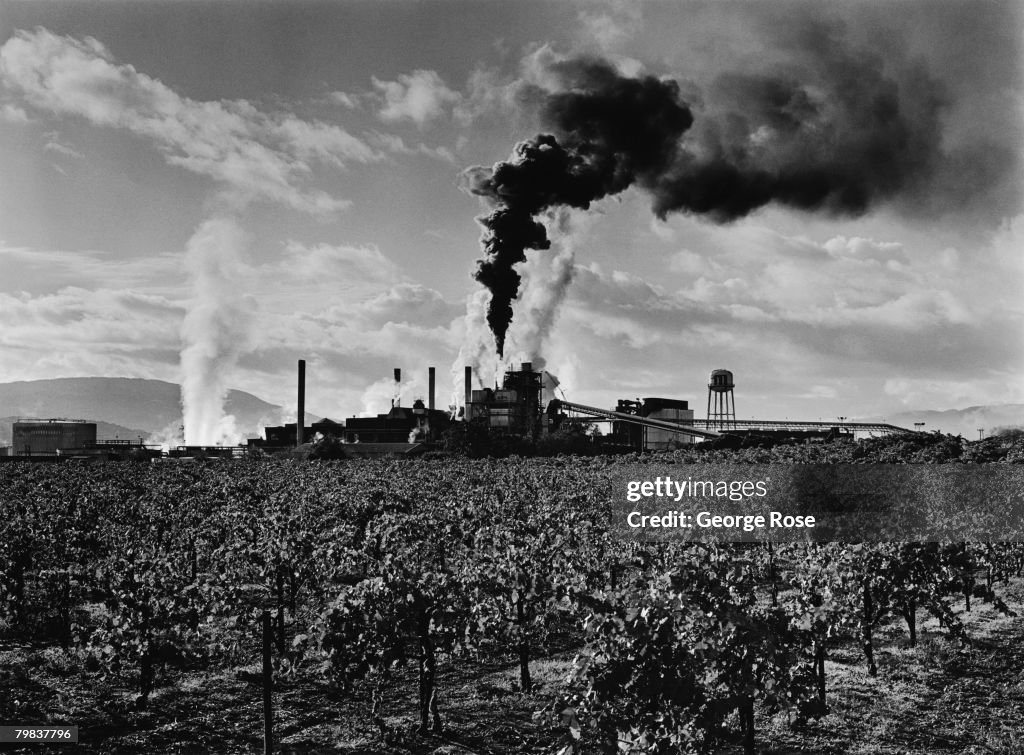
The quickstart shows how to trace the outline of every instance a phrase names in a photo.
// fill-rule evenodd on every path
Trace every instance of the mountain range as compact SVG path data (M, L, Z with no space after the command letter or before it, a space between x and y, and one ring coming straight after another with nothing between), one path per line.
M974 440L979 439L979 428L986 438L999 428L1024 427L1024 404L974 405L963 409L907 411L880 417L859 418L855 421L881 421L914 430L915 423L924 422L922 429L927 432L935 431L955 435L960 435L967 439Z
M0 383L0 445L10 444L11 423L18 418L56 418L83 419L97 422L97 439L137 439L140 435L146 438L180 426L182 420L180 385L153 379L88 377L84 378L64 378ZM281 424L283 408L242 391L230 390L225 401L225 412L234 416L237 429L247 437L257 437L263 426ZM316 421L320 418L306 412L306 424Z

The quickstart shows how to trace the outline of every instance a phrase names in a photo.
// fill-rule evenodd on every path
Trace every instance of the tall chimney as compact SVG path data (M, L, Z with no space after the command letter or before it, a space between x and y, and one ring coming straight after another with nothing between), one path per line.
M298 401L296 427L296 445L302 445L304 441L304 425L305 403L305 360L300 359L298 362Z
M401 372L401 368L394 368L394 396L392 406L400 406L400 394Z
M465 368L465 402L464 419L468 422L471 418L472 388L472 367L468 365Z
M435 367L428 367L428 410L431 412L435 410Z

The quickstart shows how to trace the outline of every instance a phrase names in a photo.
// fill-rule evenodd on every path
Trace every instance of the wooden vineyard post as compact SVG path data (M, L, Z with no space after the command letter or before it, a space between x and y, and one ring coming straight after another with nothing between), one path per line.
M263 692L264 746L264 755L270 755L273 749L272 671L271 660L272 629L271 616L269 610L264 609L262 616L262 670Z
M873 651L872 624L874 617L870 579L866 574L863 578L863 613L861 621L861 631L863 647L868 666L868 672L871 677L877 676L877 667L874 658Z

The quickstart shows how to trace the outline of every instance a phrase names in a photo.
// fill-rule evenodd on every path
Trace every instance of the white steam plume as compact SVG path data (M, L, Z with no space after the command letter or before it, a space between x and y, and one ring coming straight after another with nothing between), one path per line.
M547 255L531 255L516 268L522 279L515 316L508 331L503 359L497 355L493 337L486 319L490 293L484 289L468 295L462 346L452 367L453 391L452 405L464 405L464 366L473 366L474 387L493 385L507 369L517 368L521 362L530 361L538 368L543 366L543 349L551 333L573 277L577 232L585 217L566 208L553 208L542 216L554 252Z
M382 378L368 387L361 396L361 406L360 417L374 417L380 414L385 414L390 410L392 402L395 396L395 383L393 379L387 378ZM417 372L408 377L401 382L398 388L400 399L400 405L409 409L418 398L426 404L428 400L428 383L426 374L421 374Z
M500 361L495 351L494 340L486 320L487 307L491 297L487 289L480 289L467 296L466 305L466 314L463 321L463 332L462 345L451 369L453 391L450 405L461 408L465 404L464 381L464 369L467 365L473 368L473 387L492 384L500 368Z
M574 272L575 244L572 213L566 208L557 208L547 212L543 218L553 250L547 255L529 255L526 262L517 268L523 278L514 319L507 334L504 363L505 367L516 367L522 361L538 362L544 358L542 351L555 323L560 308L566 297Z
M145 441L145 445L151 445L158 446L165 452L173 448L184 444L181 426L179 422L175 420L156 432L150 434Z
M185 443L189 445L237 444L241 438L232 415L224 415L224 403L228 390L228 377L242 351L247 347L254 310L252 299L242 294L239 283L245 268L245 235L236 221L229 217L214 217L202 223L186 245L185 262L192 289L192 296L181 329L183 348L181 353L182 399Z

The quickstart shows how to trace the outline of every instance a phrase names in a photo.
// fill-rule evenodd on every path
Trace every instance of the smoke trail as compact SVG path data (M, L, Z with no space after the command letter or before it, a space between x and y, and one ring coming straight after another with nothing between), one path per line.
M549 208L567 206L587 210L592 202L628 188L639 177L676 161L679 139L694 121L688 106L681 101L678 84L649 76L638 78L621 77L611 65L601 60L585 59L554 64L562 75L573 80L575 90L550 95L542 109L542 120L555 127L558 135L544 134L517 144L509 161L496 164L492 169L473 167L462 174L470 192L487 198L496 207L490 214L479 219L485 230L481 241L487 257L479 262L475 278L492 292L486 319L493 333L499 356L503 355L505 336L512 318L512 302L517 296L521 279L513 266L526 260L526 249L548 250L551 246L544 226L535 216Z
M526 249L549 250L551 241L537 215L553 207L589 208L590 203L636 186L652 196L652 210L661 218L674 211L694 214L722 224L771 203L809 211L856 215L887 199L916 191L926 184L941 156L940 112L943 104L938 84L924 72L907 63L897 77L887 75L879 57L847 49L839 29L814 23L802 32L800 56L788 70L725 74L716 79L694 108L683 100L678 82L648 76L624 76L605 60L584 57L548 63L548 72L560 85L557 91L539 91L541 123L550 131L516 145L510 158L489 168L476 166L463 171L464 187L489 201L494 210L480 218L484 255L474 276L492 293L486 318L501 356L522 279L514 267L526 260Z
M244 234L234 218L220 217L205 220L186 244L185 263L192 289L192 296L181 330L183 345L181 356L184 439L190 445L236 444L240 436L233 415L224 415L224 402L227 394L229 373L247 344L250 335L248 325L253 316L251 300L240 292L239 280L244 269Z
M494 356L493 340L487 321L488 291L480 290L469 295L463 325L462 346L451 368L452 386L451 406L462 406L464 402L464 366L472 366L474 388L496 384L507 369L517 368L522 361L534 362L534 369L543 369L542 348L551 331L572 279L575 254L575 234L582 219L573 217L567 209L548 211L543 219L556 251L548 258L531 258L524 266L521 316L508 332L508 347L502 355Z
M375 417L379 414L386 414L394 403L396 392L396 384L393 378L385 377L375 382L365 389L360 398L361 408L358 417ZM428 386L425 373L421 375L418 371L409 375L403 373L404 378L397 386L401 406L408 408L418 399L423 400L426 405L428 394Z
M145 440L146 445L158 446L165 452L184 443L180 422L176 420L168 424L158 431L150 434Z
M488 294L487 290L478 290L467 297L463 328L462 344L459 352L451 367L452 391L450 404L456 407L463 406L465 398L464 393L464 366L472 367L475 387L492 383L500 370L499 360L494 359L492 348L492 339L487 323Z
M552 243L553 253L544 257L534 255L522 265L522 290L519 296L519 317L511 324L507 336L504 362L508 367L524 361L533 362L538 369L542 366L542 347L550 334L573 277L573 267L575 256L574 222L568 209L561 208L547 212L544 223Z

